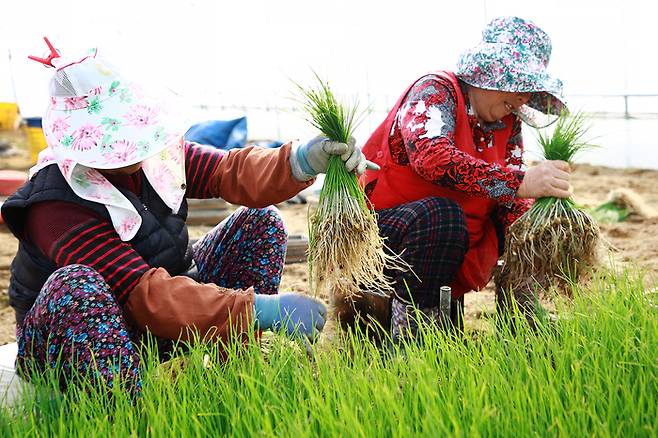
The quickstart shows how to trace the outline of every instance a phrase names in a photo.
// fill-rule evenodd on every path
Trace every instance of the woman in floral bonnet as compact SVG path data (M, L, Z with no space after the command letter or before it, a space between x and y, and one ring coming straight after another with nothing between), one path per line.
M551 43L547 34L532 22L516 17L502 17L493 20L485 27L479 44L461 54L456 72L439 71L420 77L406 89L381 125L375 130L363 149L366 157L381 167L379 172L367 171L362 179L368 195L378 213L380 233L387 238L387 245L399 253L413 268L415 274L392 272L397 285L388 316L394 338L416 331L415 323L407 317L412 301L430 321L438 315L439 287L452 286L453 304L451 318L454 324L461 324L464 293L484 287L490 279L503 244L504 234L510 224L527 210L533 198L545 196L569 197L569 167L565 162L551 161L523 170L521 122L537 127L546 126L565 108L560 81L550 76L546 70L551 52Z
M311 184L318 173L325 172L330 154L340 154L348 170L363 173L368 163L352 141L349 145L318 137L294 147L289 143L278 149L246 148L227 152L182 141L185 128L173 115L93 53L79 58L62 58L46 38L52 54L46 59L31 57L56 70L50 85L50 101L43 123L48 146L30 172L30 180L2 205L2 215L21 244L12 265L9 299L17 314L18 370L25 376L59 365L62 387L66 387L72 375L94 375L96 384L111 387L119 377L135 395L141 391L138 346L146 330L162 340L241 342L254 329L278 329L291 335L315 339L324 326L327 308L319 301L300 294L277 294L286 250L287 235L277 209L268 206L287 200ZM186 198L217 198L243 206L191 247L185 222L187 215Z

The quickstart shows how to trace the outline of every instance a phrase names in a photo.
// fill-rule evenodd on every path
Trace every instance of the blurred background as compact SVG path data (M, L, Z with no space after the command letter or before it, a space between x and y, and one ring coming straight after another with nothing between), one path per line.
M656 129L658 125L658 81L656 53L658 38L654 24L658 8L651 1L563 1L539 2L488 0L449 2L412 0L398 1L303 1L297 0L220 2L208 0L147 1L20 1L4 0L0 28L0 103L17 105L25 121L42 116L47 98L47 83L53 71L27 59L27 54L42 55L46 49L42 36L47 36L62 53L75 55L94 47L125 75L176 95L181 116L193 123L247 116L249 139L282 140L310 137L314 132L296 109L294 81L312 85L312 68L329 81L336 92L347 100L358 99L362 106L373 109L357 131L357 141L364 142L408 84L427 71L454 68L460 51L476 43L486 22L500 15L515 15L532 20L550 34L554 45L550 71L564 81L569 107L591 113L595 142L602 146L579 157L581 162L616 167L658 168ZM525 135L530 160L536 145L531 129Z

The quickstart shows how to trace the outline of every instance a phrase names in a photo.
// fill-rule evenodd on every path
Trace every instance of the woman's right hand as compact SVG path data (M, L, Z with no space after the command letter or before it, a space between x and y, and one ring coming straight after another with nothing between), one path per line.
M571 171L568 163L564 161L555 160L551 161L545 161L528 169L525 174L524 178L517 192L517 196L521 198L535 198L548 197L567 198L571 196L569 180Z

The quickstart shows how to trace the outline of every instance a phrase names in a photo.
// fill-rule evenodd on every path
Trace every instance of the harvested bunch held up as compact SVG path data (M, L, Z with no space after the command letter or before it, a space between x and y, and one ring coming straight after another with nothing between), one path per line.
M578 207L571 198L540 197L527 212L511 225L505 242L504 263L499 274L498 284L508 290L519 290L539 287L545 289L553 287L570 295L570 284L576 282L596 264L600 233L598 225L592 217ZM575 155L581 150L592 146L583 139L588 129L584 116L580 113L570 116L564 113L559 117L552 136L539 133L539 142L542 148L543 157L547 160L561 160L571 163Z
M379 234L375 213L371 208L354 172L347 171L340 156L331 156L320 195L317 208L309 213L309 272L312 291L317 292L327 286L331 291L340 290L341 295L350 296L364 290L380 294L388 294L393 290L391 282L384 274L386 268L402 268L402 261L394 255L386 252L384 240ZM358 122L356 103L350 106L339 103L327 83L316 75L318 86L314 88L307 88L297 85L301 93L304 110L308 121L330 140L345 143L353 142L352 134Z

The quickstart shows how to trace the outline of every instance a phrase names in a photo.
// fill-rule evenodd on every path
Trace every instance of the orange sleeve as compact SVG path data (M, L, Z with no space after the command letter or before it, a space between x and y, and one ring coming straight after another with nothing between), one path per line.
M251 146L244 148L231 150L221 159L218 168L211 177L210 189L213 196L222 198L228 202L252 208L260 208L279 203L289 199L314 182L314 180L302 182L298 181L293 177L289 161L292 145L288 143L277 149L267 149Z
M198 339L206 341L220 339L225 343L240 338L245 339L244 335L253 330L253 308L254 304L253 289L245 291L227 289L211 284L198 283L187 277L179 276L171 277L164 268L152 268L144 274L129 296L125 308L129 318L133 320L139 329L149 331L157 336L169 339L191 341Z

